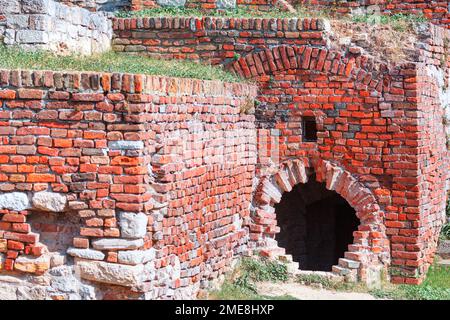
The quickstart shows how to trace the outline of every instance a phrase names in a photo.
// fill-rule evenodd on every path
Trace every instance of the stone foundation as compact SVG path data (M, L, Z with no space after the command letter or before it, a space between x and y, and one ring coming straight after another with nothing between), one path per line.
M85 9L77 7L70 7L51 0L34 0L30 1L8 0L0 0L0 41L8 46L18 46L27 50L47 50L62 54L74 53L87 55L104 52L110 49L111 35L111 23L106 16L100 13L92 13Z

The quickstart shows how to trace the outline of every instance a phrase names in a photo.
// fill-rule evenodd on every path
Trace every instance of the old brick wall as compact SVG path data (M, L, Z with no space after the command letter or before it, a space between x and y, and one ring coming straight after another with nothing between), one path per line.
M114 18L113 23L114 36L113 41L113 50L118 52L133 53L169 59L205 60L213 64L227 64L256 49L262 50L277 45L301 45L308 44L316 46L324 46L326 42L324 34L329 27L326 21L322 19L269 19L217 18L211 17L197 18L167 17L157 18Z
M414 250L421 252L419 256L427 262L432 264L436 247L441 224L445 219L445 207L447 196L443 190L449 190L449 167L450 161L449 136L447 135L448 125L445 114L448 110L450 103L450 32L432 26L429 31L432 35L423 50L424 59L417 65L418 98L418 113L424 121L418 123L418 132L420 137L418 163L420 169L419 182L419 210L423 216L415 221L419 230L419 241ZM428 264L422 267L427 268Z
M401 14L421 14L435 24L450 28L450 4L448 0L436 1L412 0L407 1L403 0L392 0L388 1L384 0L349 0L345 1L325 0L297 0L297 3L308 6L312 9L318 9L322 10L333 11L339 14L357 14L366 13L371 15L376 14L380 15Z
M418 61L397 66L391 66L373 63L371 59L354 50L345 55L322 48L284 46L253 53L238 60L232 66L237 73L257 80L260 88L258 99L261 103L257 109L259 149L263 149L267 143L277 143L275 156L269 152L259 155L260 175L269 177L262 180L261 189L257 189L257 218L251 237L261 247L273 245L271 234L279 233L273 211L266 205L279 202L278 188L282 193L290 190L293 186L285 183L278 172L274 181L269 182L275 171L270 169L281 162L282 174L292 177L290 159L302 159L306 168L311 167L317 172L316 159L329 161L350 174L374 195L384 222L382 226L372 225L370 229L385 232L391 244L391 273L393 282L420 283L432 259L445 212L446 184L448 180L448 155L444 125L444 111L449 99L448 80L448 32L444 29L429 25L423 34ZM317 123L318 137L317 143L302 141L302 117L315 117ZM360 242L355 233L355 245L349 246L349 253L346 257L364 263L359 254L368 245L381 242L371 240L372 235L363 236L367 241ZM359 231L367 230L367 226L362 223ZM376 245L371 251L376 252L381 249ZM352 198L346 200L351 204Z
M30 287L30 283L18 283L32 298L120 298L125 292L128 296L149 298L194 297L204 280L215 279L229 267L236 254L245 252L248 233L244 222L248 217L256 157L256 142L253 115L241 114L241 108L249 103L256 94L256 88L245 84L225 84L220 82L120 74L71 73L1 70L0 155L0 270L12 276L25 272L43 276L50 284ZM78 284L78 290L69 285L72 281ZM69 262L75 258L75 267Z
M273 206L280 201L282 194L306 179L312 172L316 172L318 181L325 181L330 188L338 188L339 192L355 209L361 221L359 231L344 258L334 270L340 274L354 273L362 279L369 281L387 265L391 266L392 281L397 282L416 283L420 282L432 258L442 219L448 168L448 153L445 149L445 130L442 125L448 99L448 36L444 29L423 24L417 47L417 54L410 63L396 65L375 61L354 44L345 51L334 51L326 46L329 27L322 19L285 19L147 18L143 19L115 19L114 24L114 50L171 58L203 60L216 64L221 63L243 77L255 79L259 87L256 117L258 132L258 158L257 175L260 185L255 189L250 238L255 247L270 253L268 249L276 247L274 237L279 231ZM302 121L303 117L315 117L319 136L317 142L305 142L302 138ZM289 176L289 183L283 180L282 175ZM352 193L345 191L353 185Z

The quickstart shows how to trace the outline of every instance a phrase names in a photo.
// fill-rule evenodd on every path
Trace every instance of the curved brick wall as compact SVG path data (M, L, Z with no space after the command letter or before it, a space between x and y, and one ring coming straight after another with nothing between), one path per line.
M301 45L308 44L316 46L323 46L326 42L324 34L329 28L327 22L322 19L263 19L221 18L206 17L202 18L159 17L155 18L117 18L113 20L113 51L142 54L154 57L197 60L205 60L213 64L229 63L235 60L240 55L244 55L256 49L261 49L282 44L287 45Z
M79 290L64 291L61 287L41 286L37 289L27 283L15 284L30 294L39 292L34 298L145 298L193 297L200 290L200 281L215 279L228 268L236 255L245 252L248 232L243 225L248 216L256 158L256 134L254 128L254 116L241 113L241 108L255 96L257 88L243 84L225 84L221 82L122 74L68 73L32 71L0 70L0 162L0 272L13 276L17 273L32 273L61 284L76 281ZM99 282L110 285L93 293ZM75 258L76 274L71 262Z

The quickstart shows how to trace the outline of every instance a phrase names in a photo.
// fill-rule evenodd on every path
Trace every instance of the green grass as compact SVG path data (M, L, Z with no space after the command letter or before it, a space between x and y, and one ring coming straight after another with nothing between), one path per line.
M436 265L431 266L428 272L426 280L419 286L408 285L387 286L384 288L370 291L371 294L377 297L400 300L408 299L406 300L450 300L450 267L439 266L435 264Z
M41 51L35 52L28 52L15 48L7 48L4 46L0 46L0 68L13 69L47 70L62 71L87 71L110 72L157 75L186 78L196 78L206 80L218 80L230 82L240 82L244 80L218 67L188 61L162 60L139 56L119 54L120 53L109 52L92 56L82 57L73 55L65 56L59 56L46 52Z
M355 22L384 25L391 25L394 30L399 31L406 31L410 30L413 24L427 22L427 19L422 15L401 14L374 16L376 15L361 14L363 15L354 15L351 19Z
M288 280L288 274L286 265L279 262L262 258L261 259L249 258L243 258L239 266L232 275L229 276L219 290L212 291L210 294L210 299L225 300L295 300L295 298L287 295L276 297L271 297L257 294L256 283L262 281L283 282Z

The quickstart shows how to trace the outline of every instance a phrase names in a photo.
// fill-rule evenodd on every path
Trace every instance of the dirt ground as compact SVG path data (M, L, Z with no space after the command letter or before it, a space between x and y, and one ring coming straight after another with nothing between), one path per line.
M343 292L324 289L315 288L297 283L293 282L281 283L261 282L257 284L258 294L266 296L274 296L272 297L288 295L300 300L379 300L368 293L350 292Z

